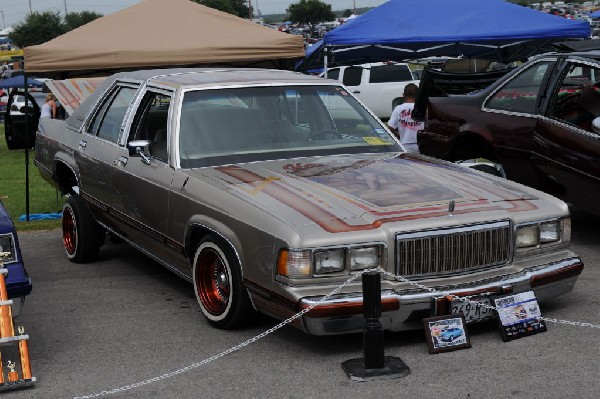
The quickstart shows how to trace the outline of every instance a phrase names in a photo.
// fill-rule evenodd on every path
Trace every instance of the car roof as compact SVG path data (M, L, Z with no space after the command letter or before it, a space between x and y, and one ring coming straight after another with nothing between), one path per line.
M143 84L167 87L177 90L187 88L199 89L203 88L245 85L276 85L285 84L292 85L296 84L339 85L338 81L325 79L290 71L270 69L248 68L174 68L170 69L155 69L121 72L110 76L100 84L93 93L88 96L66 121L67 125L76 130L80 129L88 113L103 94L116 81L135 81Z
M142 70L130 72L126 72L113 75L114 79L123 80L136 80L145 81L149 84L166 85L176 89L187 87L203 87L231 85L276 84L282 83L293 84L317 83L324 84L323 80L312 76L290 71L268 69L248 68L178 68L174 69L166 69ZM336 83L334 80L330 83Z

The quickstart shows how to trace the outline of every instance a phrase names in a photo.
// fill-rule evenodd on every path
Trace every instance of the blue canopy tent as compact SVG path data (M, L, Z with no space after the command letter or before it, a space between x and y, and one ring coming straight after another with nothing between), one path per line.
M600 10L599 10L592 12L590 15L590 17L594 19L599 18L600 18Z
M17 88L21 88L25 87L25 77L22 75L5 79L0 81L0 89ZM44 83L32 78L28 78L27 83L28 87L42 87Z
M311 69L328 64L344 65L389 60L398 61L436 56L445 56L489 59L504 62L510 62L523 59L538 53L551 50L550 44L555 41L576 38L586 38L590 36L590 25L585 21L575 21L544 13L501 0L391 0L325 34L322 45L305 58L302 69Z

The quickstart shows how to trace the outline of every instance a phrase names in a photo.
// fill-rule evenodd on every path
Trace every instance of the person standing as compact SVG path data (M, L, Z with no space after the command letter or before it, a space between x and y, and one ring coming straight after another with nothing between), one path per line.
M423 122L418 122L413 119L411 114L414 108L415 101L418 93L418 88L414 83L410 83L405 86L403 94L404 99L404 103L400 104L394 109L388 122L390 128L399 139L404 148L408 151L418 153L419 151L417 141L417 131L423 129L424 125Z
M49 93L45 98L45 102L43 105L42 104L40 117L43 118L48 118L55 119L57 111L56 98L52 93Z

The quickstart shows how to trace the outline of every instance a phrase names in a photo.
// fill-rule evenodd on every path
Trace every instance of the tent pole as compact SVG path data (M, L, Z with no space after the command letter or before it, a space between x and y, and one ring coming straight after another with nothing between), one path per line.
M25 103L25 171L26 177L25 181L26 185L25 189L26 207L26 221L29 222L30 221L30 217L29 178L29 118L29 107L28 98L29 94L28 89L28 80L27 73L24 73L24 81Z
M324 78L328 78L328 48L326 45L324 48Z

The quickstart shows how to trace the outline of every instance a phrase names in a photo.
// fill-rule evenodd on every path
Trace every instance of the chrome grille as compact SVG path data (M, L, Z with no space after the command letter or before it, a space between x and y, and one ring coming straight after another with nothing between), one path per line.
M511 227L508 221L458 227L439 230L416 232L396 235L396 273L405 276L413 276L437 274L449 274L476 269L496 266L507 263L511 257L512 242Z

